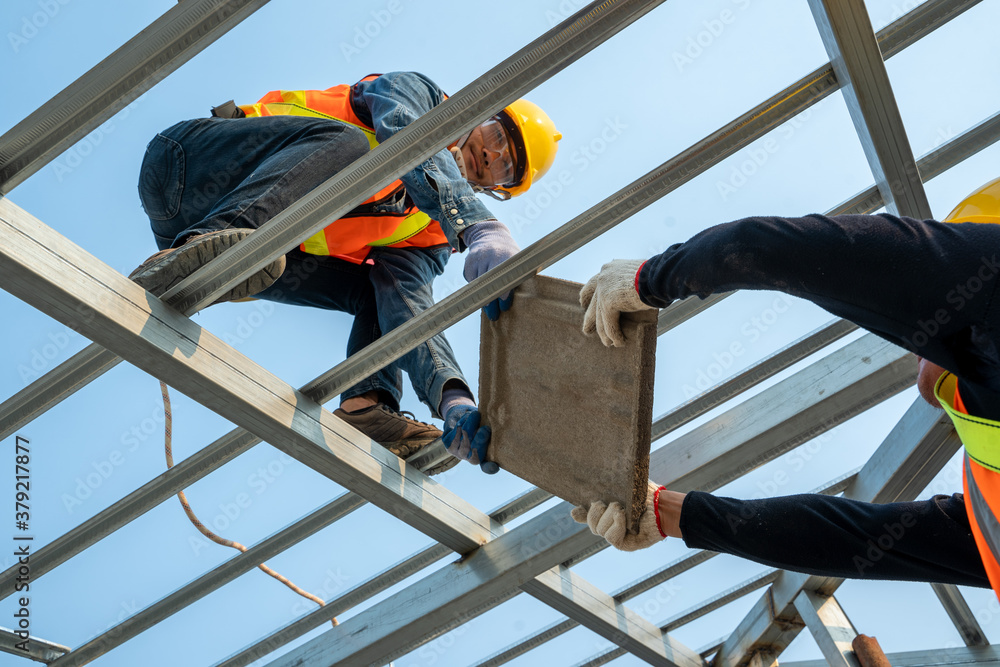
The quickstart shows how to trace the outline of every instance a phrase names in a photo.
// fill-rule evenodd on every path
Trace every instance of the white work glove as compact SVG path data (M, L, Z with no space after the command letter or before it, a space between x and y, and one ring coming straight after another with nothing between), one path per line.
M586 309L583 325L584 334L592 334L596 331L604 345L619 347L624 345L625 339L619 321L621 312L633 312L655 308L644 303L640 300L636 285L636 275L645 260L614 260L603 266L601 271L590 279L580 292L580 303Z
M506 226L495 220L486 220L465 228L462 236L468 248L463 274L466 280L470 282L479 277L516 254L520 249ZM483 311L491 321L496 321L502 311L508 311L512 304L512 291L508 291L484 306Z
M571 515L575 522L588 524L591 532L604 538L613 546L622 551L633 551L649 547L663 540L666 536L660 526L657 505L660 490L665 489L649 480L647 494L646 507L639 520L639 534L628 534L624 507L617 501L608 505L601 501L593 502L589 507L579 506L573 509Z

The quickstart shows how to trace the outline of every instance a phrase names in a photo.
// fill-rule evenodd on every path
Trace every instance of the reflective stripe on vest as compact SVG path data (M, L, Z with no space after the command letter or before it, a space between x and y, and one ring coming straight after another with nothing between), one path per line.
M401 214L368 214L355 210L307 239L300 246L301 250L311 254L335 256L356 263L361 263L366 259L371 247L380 246L407 247L424 247L447 244L448 241L439 224L414 206L410 206ZM326 90L270 91L255 104L240 106L248 118L285 115L326 118L346 123L364 132L371 149L378 145L374 129L361 121L354 112L350 102L351 85L339 85ZM363 202L361 206L373 206L383 199L400 197L404 185L397 179ZM362 80L372 80L374 75Z
M979 465L967 455L964 458L963 481L965 504L972 532L989 582L996 595L1000 598L1000 524L993 509L1000 500L1000 474ZM989 498L993 500L992 505Z
M967 509L974 519L985 539L985 542L994 563L1000 563L1000 524L986 499L981 491L975 462L966 455L965 485ZM989 473L990 472L979 466L979 470Z
M956 408L954 401L957 385L957 377L950 373L944 373L935 386L935 393L944 409L952 421L968 455L980 465L1000 473L1000 422L969 415Z
M957 377L950 373L944 373L935 386L935 394L945 411L951 419L965 448L963 475L963 486L965 505L971 528L990 583L996 595L1000 598L1000 525L995 508L1000 508L1000 463L1000 423L967 414L961 402L957 387Z

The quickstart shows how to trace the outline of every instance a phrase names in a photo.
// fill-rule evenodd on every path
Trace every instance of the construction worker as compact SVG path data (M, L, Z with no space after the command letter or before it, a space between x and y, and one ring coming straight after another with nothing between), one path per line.
M432 281L441 274L452 252L468 250L463 276L471 282L520 250L507 228L494 217L475 194L480 191L502 200L523 193L552 166L560 135L547 115L533 103L520 99L382 189L365 202L222 296L218 302L249 297L347 312L355 317L347 345L348 357L432 305ZM160 252L149 258L129 277L158 296L319 185L444 100L444 92L426 76L410 72L394 72L323 90L271 91L255 104L237 106L231 102L213 110L213 117L183 121L158 134L148 146L140 172L139 193ZM407 372L417 395L445 425L444 442L456 457L483 464L490 430L480 427L476 402L443 333L429 340L343 393L337 416L403 458L441 437L442 430L399 412L402 369ZM483 308L494 321L512 303L509 293ZM458 461L454 458L431 472L440 472Z
M584 333L597 333L606 345L622 345L619 313L666 306L678 299L742 289L776 290L806 299L914 353L920 357L918 387L922 398L948 412L965 447L965 493L914 502L874 504L821 495L803 495L748 501L719 497L703 492L675 493L650 481L648 503L638 534L627 534L621 505L598 502L573 510L573 516L621 550L649 547L668 536L682 538L689 547L724 552L783 569L844 578L910 580L990 587L1000 596L1000 473L1000 271L1000 223L1000 209L1000 178L969 195L943 222L888 215L809 216L800 218L755 217L712 227L644 262L616 260L608 264L580 292L585 311Z

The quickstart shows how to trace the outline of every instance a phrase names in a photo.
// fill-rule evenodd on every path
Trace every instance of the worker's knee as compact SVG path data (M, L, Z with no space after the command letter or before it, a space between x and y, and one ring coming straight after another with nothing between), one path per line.
M366 134L360 129L354 126L344 123L333 121L328 129L328 131L335 135L332 139L336 141L338 152L345 156L349 156L352 160L357 159L369 152L371 148Z

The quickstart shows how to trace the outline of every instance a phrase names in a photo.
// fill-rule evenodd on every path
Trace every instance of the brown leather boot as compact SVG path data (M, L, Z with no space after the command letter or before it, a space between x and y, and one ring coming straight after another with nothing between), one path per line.
M151 256L130 274L129 278L154 295L159 296L250 234L255 230L232 228L194 236L178 248L166 249ZM281 256L218 298L213 304L246 298L262 291L274 283L285 269L285 257Z
M382 403L352 412L347 412L339 408L332 413L396 455L404 459L435 441L442 436L442 431L431 424L417 421L411 412L397 412ZM451 456L448 460L427 471L427 474L437 474L451 468L458 463L458 459Z

